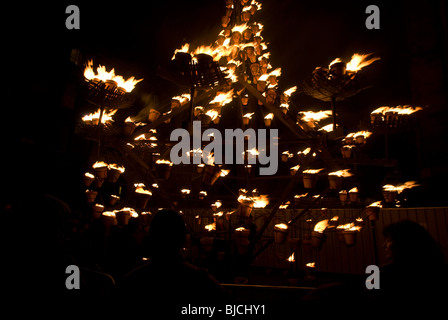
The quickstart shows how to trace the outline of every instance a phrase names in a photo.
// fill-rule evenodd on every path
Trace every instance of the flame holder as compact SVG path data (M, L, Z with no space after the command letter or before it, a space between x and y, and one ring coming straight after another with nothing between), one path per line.
M173 69L181 82L191 87L199 88L202 87L212 87L218 85L225 85L226 81L224 73L222 72L218 63L213 61L213 57L207 54L200 54L196 55L197 62L192 59L190 54L178 52L173 60Z
M213 185L220 176L221 172L221 170L219 166L206 165L203 177L203 182L208 185Z
M365 211L366 215L370 221L374 221L378 220L378 216L380 212L380 207L376 207L372 206L370 207L366 207Z
M340 190L343 182L343 177L335 175L328 175L328 176L329 181L330 189L335 190Z
M116 212L116 219L117 223L119 226L123 226L128 225L130 217L131 217L131 213L130 211L126 211L122 210Z
M288 230L287 229L283 229L275 227L274 228L274 237L275 243L279 244L283 244L285 242Z
M238 203L238 214L241 216L245 217L249 217L252 211L254 205L253 201L248 200L244 200Z
M303 175L303 180L304 188L309 189L310 189L314 188L317 182L318 177L317 174L312 174L306 173L304 174Z
M96 105L111 108L117 109L126 108L132 105L135 100L135 95L126 92L120 88L109 84L102 81L94 80L86 80L87 93L87 97L88 101Z
M342 233L344 237L344 240L347 246L352 246L355 244L356 240L356 235L358 231L344 230Z
M246 229L245 230L239 231L235 231L235 238L239 254L242 255L243 255L247 254L250 242L249 240L250 230Z
M327 237L327 235L326 234L322 232L312 231L311 238L311 246L314 248L320 249L325 241Z

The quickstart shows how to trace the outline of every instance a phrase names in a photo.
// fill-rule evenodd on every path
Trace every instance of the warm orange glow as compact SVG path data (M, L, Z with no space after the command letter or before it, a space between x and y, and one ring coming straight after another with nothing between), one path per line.
M254 208L265 208L269 203L269 201L267 195L259 195L261 196L257 196L253 197L254 203Z
M150 191L146 189L146 186L142 183L138 183L134 184L136 194L137 193L142 194L146 194L151 196L153 194Z
M170 160L160 159L156 161L156 164L168 164L170 166L174 165L173 164Z
M267 114L264 118L264 119L268 119L272 120L274 118L274 114L272 113Z
M212 223L212 224L205 225L204 228L209 231L217 230L216 229L216 223Z
M325 169L323 168L319 168L321 169L308 169L303 171L304 174L316 174Z
M365 60L373 53L365 54L361 54L355 53L347 64L346 66L346 70L349 71L356 72L367 66L380 59L379 57L372 58L368 60Z
M327 219L320 221L318 223L317 222L314 228L314 231L321 233L325 232L324 231L328 226L328 221L330 220Z
M227 92L221 92L216 95L212 101L210 101L210 104L216 104L221 107L229 103L233 100L233 89Z
M377 207L382 208L382 204L381 201L378 201L374 202L368 205L368 207Z
M109 165L103 161L98 161L96 162L92 165L92 168L97 169L95 168L106 167Z
M349 172L351 170L349 169L342 169L344 170L340 170L332 172L331 172L328 174L329 176L332 175L340 177L349 177L353 175L353 174Z
M212 110L207 111L205 114L210 117L213 122L219 115L218 111L212 109Z
M298 86L293 86L295 87L292 87L288 89L283 92L284 95L290 97L295 91L296 93L297 87Z
M312 111L302 111L298 113L302 115L302 120L306 122L311 121L319 121L327 118L331 116L332 115L332 111L330 110L323 110L325 111L320 111L316 112Z
M107 73L106 67L100 65L97 69L97 73L94 72L93 67L93 60L89 60L86 67L84 71L84 77L88 80L98 79L104 82L107 80L112 80L116 82L118 87L122 88L127 92L131 92L134 88L137 83L143 80L143 79L136 80L133 76L125 80L121 75L115 75L115 70L113 69Z
M310 150L311 152L311 147L308 147L302 151L297 152L298 155L302 154L305 155L309 154Z
M92 113L83 117L82 120L82 121L87 122L94 122L98 123L100 117L101 111L101 109L99 109L94 113ZM104 110L102 115L101 122L103 124L110 123L108 122L113 122L112 116L117 112L117 109L116 109L108 111Z
M402 184L396 185L396 186L389 184L383 186L383 190L386 191L395 191L399 193L400 193L405 189L409 189L420 185L415 182L417 181L409 181Z
M307 263L306 266L306 267L311 268L315 268L315 262L309 262L311 263Z
M122 174L125 171L125 167L124 166L120 166L116 164L109 164L108 167L109 170L117 170L121 172Z
M287 225L283 223L279 223L281 224L276 224L274 227L274 229L286 230L288 229L288 225Z
M287 260L290 262L295 262L294 251L289 258Z

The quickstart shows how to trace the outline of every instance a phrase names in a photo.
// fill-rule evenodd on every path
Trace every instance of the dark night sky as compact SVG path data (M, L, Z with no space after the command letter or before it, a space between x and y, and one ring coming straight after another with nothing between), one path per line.
M173 51L185 42L199 45L212 43L221 29L220 20L224 12L224 1L176 1L146 2L128 1L110 4L87 2L69 2L79 6L81 14L81 30L65 30L65 3L46 7L39 3L34 10L27 11L30 18L23 19L33 24L33 28L28 28L23 36L31 41L25 42L31 53L34 68L44 68L44 62L37 66L33 62L35 58L49 64L66 57L62 53L76 46L103 58L99 63L114 65L119 74L146 78L139 86L149 91L154 90L155 72L158 66L164 67L172 57ZM316 66L325 66L335 58L349 59L354 52L372 53L383 58L366 70L375 88L375 97L381 96L382 101L372 101L369 109L379 104L409 103L409 90L406 78L407 62L404 27L402 19L401 1L376 1L381 13L381 30L367 30L365 26L365 8L372 2L366 1L302 1L284 0L280 1L262 1L263 7L260 21L265 24L263 36L270 44L272 67L282 67L281 86L286 88L304 81ZM306 99L297 103L317 103Z

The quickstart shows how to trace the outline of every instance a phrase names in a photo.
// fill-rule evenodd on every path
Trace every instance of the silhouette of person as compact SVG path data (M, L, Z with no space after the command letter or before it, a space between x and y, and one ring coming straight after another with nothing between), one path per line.
M2 250L4 260L1 267L5 269L2 273L1 288L10 295L19 295L23 297L33 297L33 299L42 299L46 297L58 297L65 296L70 297L76 292L71 292L66 289L65 282L67 275L65 271L68 266L76 263L65 246L66 232L70 210L67 204L54 196L37 193L33 195L27 194L27 196L12 202L7 211L2 213L5 224L1 236L6 238L1 242L6 248Z
M443 254L437 243L423 226L415 222L408 220L404 220L389 225L384 228L383 233L386 239L383 245L386 257L390 262L380 268L380 290L378 290L379 296L384 302L391 303L392 301L423 302L434 304L441 301L442 296L446 298L447 272Z
M154 216L151 222L148 237L150 259L148 264L138 267L123 277L119 290L121 296L129 296L143 298L147 301L152 301L155 308L165 304L185 306L189 303L195 303L208 304L223 303L227 296L226 292L214 278L210 275L206 269L199 268L186 262L180 254L180 250L183 246L186 239L186 228L183 218L178 212L168 209L161 209Z

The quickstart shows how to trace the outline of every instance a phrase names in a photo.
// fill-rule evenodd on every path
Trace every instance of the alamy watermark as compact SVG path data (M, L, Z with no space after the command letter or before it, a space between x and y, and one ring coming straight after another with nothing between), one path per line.
M256 130L248 127L244 132L241 128L224 130L224 140L221 133L218 129L210 128L201 133L201 121L193 121L192 137L186 129L179 128L172 131L170 137L170 141L179 141L172 148L170 154L170 159L175 165L182 164L215 164L219 165L224 164L244 164L246 160L248 164L257 164L257 158L260 165L259 172L260 175L274 175L278 169L278 129L260 129ZM203 141L211 141L202 149L201 149ZM201 152L193 152L198 149Z

